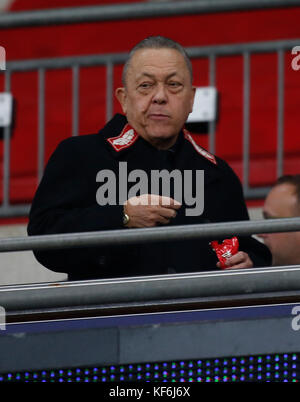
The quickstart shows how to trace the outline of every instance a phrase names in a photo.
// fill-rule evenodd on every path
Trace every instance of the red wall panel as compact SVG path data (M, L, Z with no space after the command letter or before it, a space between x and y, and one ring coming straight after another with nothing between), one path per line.
M164 35L177 40L185 46L196 46L300 38L300 6L294 8L196 15L109 22L60 26L8 29L1 30L1 45L5 47L8 60L14 60L129 51L134 44L148 35ZM253 184L265 184L274 180L276 175L274 155L276 151L277 120L277 72L276 55L254 55L251 60L251 157L255 163L251 165L250 177ZM23 201L32 195L35 188L37 137L37 73L27 73L23 75L18 73L12 76L12 89L17 102L17 118L12 140L12 173L18 184L12 186L13 199ZM241 161L243 117L242 109L243 87L242 59L239 55L232 57L221 57L217 60L216 81L220 96L220 118L217 125L216 141L216 153L229 161L242 179ZM51 71L46 74L46 160L61 139L71 135L71 71ZM84 134L97 131L105 122L106 111L105 106L106 85L104 67L82 69L80 80L80 133ZM300 169L299 162L298 108L300 103L300 71L293 71L290 66L292 57L287 51L285 63L285 148L288 158L285 166L288 173ZM208 85L208 60L194 60L195 85ZM115 87L121 84L121 67L115 67L114 82ZM196 136L197 142L206 147L208 143L207 136ZM33 1L27 3L28 7L39 4ZM121 111L116 101L114 105L115 111ZM87 4L98 4L101 2L91 1ZM69 2L58 2L66 7ZM13 4L15 11L17 6L20 1ZM261 175L262 166L267 167ZM83 4L79 2L71 2L75 5ZM3 78L0 83L3 90ZM22 181L26 184L20 187Z

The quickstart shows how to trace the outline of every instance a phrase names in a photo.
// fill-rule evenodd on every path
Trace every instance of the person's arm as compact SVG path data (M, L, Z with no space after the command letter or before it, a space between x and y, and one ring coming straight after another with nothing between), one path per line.
M223 161L226 173L225 180L221 181L220 193L223 203L222 207L218 212L218 221L228 221L226 222L249 220L249 216L243 193L243 189L240 180L229 165ZM251 236L237 236L239 240L239 248L240 252L228 260L229 268L249 268L254 267L269 266L271 265L272 257L268 248L262 243Z
M112 229L122 229L123 205L115 205L99 206L96 201L95 185L96 177L92 177L81 155L78 142L70 139L61 143L53 153L46 167L44 174L33 201L29 217L28 234L33 235L85 232ZM77 271L96 272L100 270L105 270L109 263L111 252L110 248L103 249L99 248L79 248L66 250L36 251L35 256L41 264L54 271L72 273Z

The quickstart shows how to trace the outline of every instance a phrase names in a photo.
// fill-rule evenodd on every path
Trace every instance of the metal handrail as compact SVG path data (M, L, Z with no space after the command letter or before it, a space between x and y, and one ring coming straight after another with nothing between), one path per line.
M201 1L187 0L185 1L170 1L154 3L138 3L111 5L50 9L45 10L4 13L0 15L0 28L7 28L31 26L54 25L74 23L80 23L121 20L170 16L193 14L222 12L284 7L291 7L300 5L299 0L203 0Z
M77 233L57 234L23 237L17 237L2 239L0 241L0 252L51 249L55 249L96 246L140 244L159 241L186 240L215 237L222 238L229 236L238 235L243 236L262 233L300 231L300 218L286 218L280 219L244 221L215 223L188 225L182 225L150 228L113 230Z
M44 148L44 137L45 133L44 126L44 102L45 72L50 69L57 69L68 68L72 69L73 94L72 135L78 135L79 75L80 68L104 65L107 71L107 96L106 107L107 121L113 116L113 65L122 64L127 60L128 52L105 54L83 55L68 57L12 61L7 62L5 74L5 90L9 92L11 85L11 77L14 72L37 70L39 82L39 131L38 154L38 180L42 177L45 159ZM291 39L237 44L228 44L186 48L187 52L191 58L209 58L210 64L210 84L213 85L215 78L215 70L213 66L217 57L239 55L243 56L244 68L244 93L243 140L243 186L245 199L258 198L264 198L269 191L271 187L259 187L253 188L249 187L249 174L250 156L249 152L250 86L250 56L253 54L277 52L278 70L283 75L283 68L284 52L300 44L300 38ZM9 128L6 128L4 138L5 147L3 169L4 173L3 188L3 201L0 211L0 216L27 216L29 211L29 205L9 205L9 187L10 167L9 146L10 142L9 135ZM284 120L284 79L281 75L278 79L278 114L277 135L278 139L277 160L277 176L282 175L284 156L283 152ZM215 153L215 145L214 126L211 125L209 131L210 152Z
M0 286L0 305L4 307L10 322L23 322L34 318L40 320L71 316L85 316L121 314L161 311L177 309L188 310L195 308L229 307L243 304L252 305L273 303L277 300L295 301L300 299L300 265L271 267L219 271L195 272L180 274L101 279L82 281ZM212 224L192 225L141 229L115 230L98 232L48 235L6 239L0 239L0 252L39 249L55 249L113 244L116 245L180 239L184 240L215 236L248 235L254 233L268 233L300 230L300 218L287 218L283 219L231 222Z
M128 52L122 52L120 53L97 54L89 55L84 55L64 57L9 61L6 64L6 70L12 72L27 71L41 69L57 69L70 68L74 66L85 67L113 64L124 64L128 57ZM232 56L247 53L268 53L283 50L290 50L295 46L299 45L300 41L300 38L296 38L292 39L254 42L235 44L225 44L219 45L186 47L186 50L190 58L210 57L211 55L222 56Z
M98 313L106 315L106 311L119 310L128 315L128 308L146 308L155 305L155 311L159 308L165 310L174 303L181 304L183 309L190 308L187 304L202 303L206 309L212 301L211 309L213 304L219 301L234 305L235 298L240 303L245 296L249 305L262 303L264 299L268 303L274 303L277 296L291 296L299 300L300 280L300 265L286 266L217 271L196 272L181 274L146 276L122 278L102 279L82 281L2 286L0 290L0 305L5 307L7 315L19 315L25 317L34 314L40 314L76 312L83 315L98 308Z

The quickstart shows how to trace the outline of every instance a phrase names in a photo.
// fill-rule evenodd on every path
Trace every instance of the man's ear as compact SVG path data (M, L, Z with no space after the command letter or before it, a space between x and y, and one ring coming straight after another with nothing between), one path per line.
M115 90L115 95L119 102L122 108L124 114L126 114L127 110L126 103L126 89L124 87L120 87Z
M191 105L190 113L192 113L193 109L195 95L196 91L196 87L194 86L192 86L191 92L192 90Z

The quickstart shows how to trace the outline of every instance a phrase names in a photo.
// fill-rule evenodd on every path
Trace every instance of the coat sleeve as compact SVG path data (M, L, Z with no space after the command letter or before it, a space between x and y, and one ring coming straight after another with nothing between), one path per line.
M39 186L33 200L29 216L28 235L40 235L96 231L110 229L122 229L122 206L118 205L99 206L96 201L95 187L90 184L96 181L96 177L88 177L92 174L87 172L78 143L75 138L70 138L59 145L50 158ZM70 273L85 272L87 277L92 276L97 273L101 275L99 271L106 269L111 253L110 248L89 248L85 247L60 250L34 251L35 256L40 263L53 271Z
M230 166L226 162L222 161L221 162L224 168L225 174L224 180L222 180L219 188L220 198L222 201L222 206L216 207L214 212L218 215L217 221L221 222L228 221L226 222L249 220L249 215L244 197L243 190L240 180ZM261 242L256 239L252 236L238 236L240 246L239 249L248 253L255 267L270 266L272 262L272 257L268 248Z

